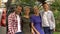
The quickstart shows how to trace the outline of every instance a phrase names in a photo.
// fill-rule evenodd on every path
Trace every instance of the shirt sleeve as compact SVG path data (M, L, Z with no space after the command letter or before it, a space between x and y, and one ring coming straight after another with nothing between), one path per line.
M33 22L33 17L31 15L30 20L30 22L33 23L34 21Z
M12 16L10 14L8 17L8 34L13 34L11 33L12 31Z
M52 12L51 19L53 23L53 28L55 28L55 21L53 13Z

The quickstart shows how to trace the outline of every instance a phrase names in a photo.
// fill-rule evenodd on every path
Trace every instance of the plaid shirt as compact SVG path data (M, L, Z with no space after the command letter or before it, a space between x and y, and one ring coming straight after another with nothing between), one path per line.
M18 23L16 14L14 13L16 12L12 13L8 16L8 34L15 34L16 33L18 28L17 27L17 23Z

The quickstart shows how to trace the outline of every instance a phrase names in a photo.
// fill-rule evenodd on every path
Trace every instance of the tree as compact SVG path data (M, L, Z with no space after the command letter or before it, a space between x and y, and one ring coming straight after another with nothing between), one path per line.
M56 21L55 20L56 24L56 29L59 30L60 30L60 0L55 0L54 4L53 2L51 6L51 7L54 12L54 14Z
M22 4L20 5L27 6L25 5L30 6L34 6L35 2L34 0L17 0L19 1L15 0L17 1L14 3L18 4Z

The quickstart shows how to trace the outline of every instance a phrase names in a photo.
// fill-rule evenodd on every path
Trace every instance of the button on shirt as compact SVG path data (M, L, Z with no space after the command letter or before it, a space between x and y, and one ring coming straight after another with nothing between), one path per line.
M49 27L49 22L48 24L47 16L48 12L44 12L42 19L43 24L41 25L44 27Z
M15 15L17 16L18 25L18 29L17 32L22 32L21 30L21 26L20 22L21 24L20 20L20 16L19 15Z

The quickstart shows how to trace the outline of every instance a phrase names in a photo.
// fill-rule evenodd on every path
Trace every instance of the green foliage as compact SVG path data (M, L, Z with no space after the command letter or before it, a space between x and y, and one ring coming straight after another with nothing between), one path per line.
M55 1L51 6L53 10L58 9L56 10L60 11L60 0L55 0Z
M35 1L33 0L20 0L18 1L16 0L16 4L20 4L24 6L34 6L35 5Z
M55 2L51 5L53 12L54 10L54 14L56 21L55 20L56 23L56 29L59 30L60 30L60 0L55 0Z
M51 4L51 5L53 12L54 10L54 14L56 21L56 29L59 30L60 28L60 0L54 0L56 1ZM16 4L21 4L23 6L29 6L34 7L32 6L37 5L35 4L36 0L16 0L15 3ZM31 13L32 13L32 12L31 11Z

